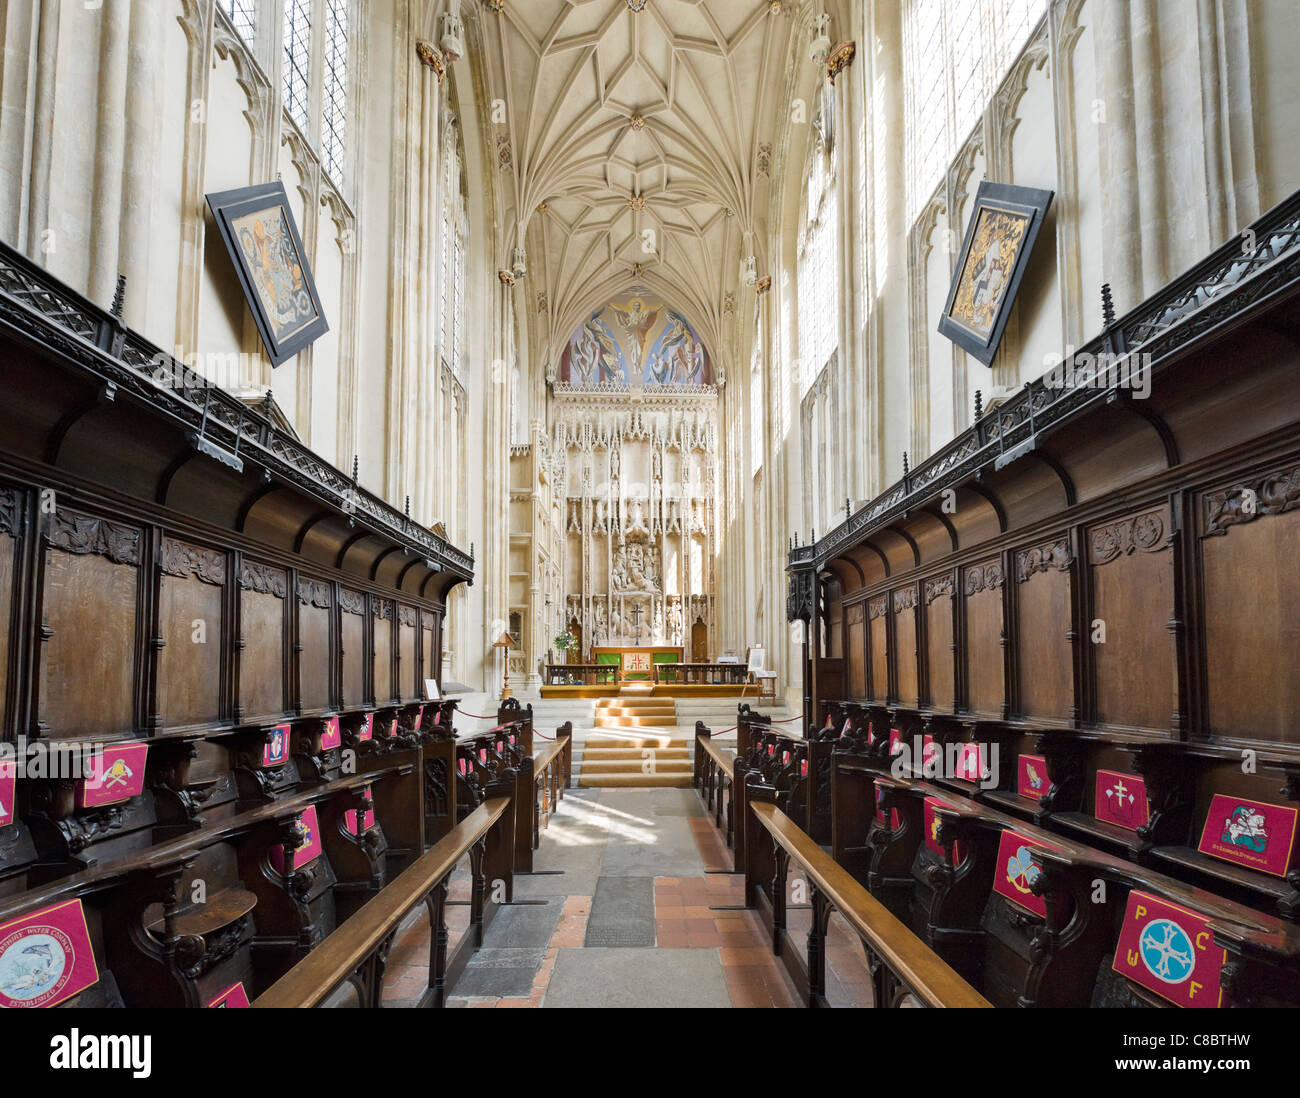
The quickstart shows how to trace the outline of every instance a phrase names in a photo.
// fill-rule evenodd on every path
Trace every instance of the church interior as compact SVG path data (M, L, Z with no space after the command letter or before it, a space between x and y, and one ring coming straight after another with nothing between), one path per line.
M0 21L0 1008L1069 1008L1126 1010L1300 1006L1300 579L1300 5L1277 0L7 0Z

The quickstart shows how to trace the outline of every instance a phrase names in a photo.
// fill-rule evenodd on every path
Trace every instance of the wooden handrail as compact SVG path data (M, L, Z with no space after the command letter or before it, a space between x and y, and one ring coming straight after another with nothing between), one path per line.
M565 749L567 741L563 739L557 739L540 748L534 757L534 767L538 777Z
M371 899L309 955L251 1004L259 1008L292 1008L317 1007L366 963L367 959L393 934L406 914L425 899L452 872L463 857L479 842L510 807L510 797L495 797L483 803L389 885Z
M938 1007L988 1007L992 1005L804 833L796 824L773 804L751 800L749 809L775 842L803 866L811 882L827 903L834 907L901 983L927 1005Z
M711 737L700 737L697 741L704 752L712 758L717 765L726 775L730 779L734 779L734 756L725 752L722 748L713 743Z

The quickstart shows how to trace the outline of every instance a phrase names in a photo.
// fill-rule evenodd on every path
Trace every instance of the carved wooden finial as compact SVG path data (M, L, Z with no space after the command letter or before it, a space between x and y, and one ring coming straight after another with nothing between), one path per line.
M405 497L404 510L404 516L409 522L410 516L410 497L408 493Z
M359 455L354 454L353 468L352 473L352 478L355 484L357 483L359 476Z
M123 315L126 278L124 274L118 274L114 296L110 310L113 316L120 320Z
M908 476L910 471L908 452L904 451L903 454L903 473L904 477Z
M799 547L799 536L797 530L794 535L793 540L794 547Z
M1103 322L1105 328L1109 328L1114 326L1116 322L1116 318L1111 287L1109 283L1103 283L1102 290Z
M983 414L982 401L982 391L977 389L975 392L974 401L975 405L974 412L974 417L976 421L980 420Z
M472 561L475 556L474 542L470 542L470 555Z
M846 497L845 502L845 511L846 523L851 518L851 503L850 498Z

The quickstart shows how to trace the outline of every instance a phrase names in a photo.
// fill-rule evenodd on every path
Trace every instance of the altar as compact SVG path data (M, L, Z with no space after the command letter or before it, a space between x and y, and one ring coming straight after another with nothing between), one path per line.
M592 657L595 664L617 669L618 681L654 681L654 664L679 663L684 659L682 646L664 645L617 645L613 646L596 646L592 648Z

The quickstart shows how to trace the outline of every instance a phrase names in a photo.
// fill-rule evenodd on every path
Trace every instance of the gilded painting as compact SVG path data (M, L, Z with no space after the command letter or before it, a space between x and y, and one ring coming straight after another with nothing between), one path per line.
M995 356L1029 256L1052 198L1052 192L983 182L980 187L939 331L988 366Z
M560 358L559 381L575 388L610 386L619 388L675 386L694 387L712 384L708 354L693 327L682 315L662 302L635 297L623 302L612 302L591 316L572 336Z
M282 184L278 182L206 196L235 269L273 367L281 364L328 330L307 258Z

